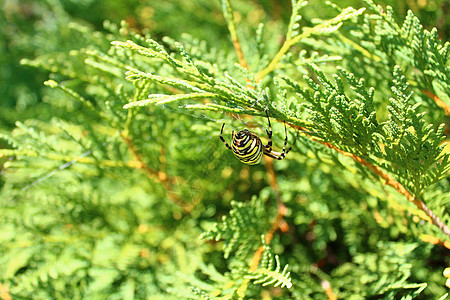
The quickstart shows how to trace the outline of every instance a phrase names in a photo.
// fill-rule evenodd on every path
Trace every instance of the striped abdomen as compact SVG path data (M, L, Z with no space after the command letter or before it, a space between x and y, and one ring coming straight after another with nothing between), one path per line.
M263 154L262 143L259 137L246 129L239 131L232 137L232 143L231 147L233 152L240 161L246 164L252 165L257 164L260 162Z

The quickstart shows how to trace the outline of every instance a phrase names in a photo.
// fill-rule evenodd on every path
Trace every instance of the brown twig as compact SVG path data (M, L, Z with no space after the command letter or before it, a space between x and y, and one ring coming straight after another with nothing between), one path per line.
M240 65L246 69L248 70L249 68L246 60L243 54L243 52L237 36L238 35L232 35L232 38L233 46L235 50L239 60Z
M275 232L278 228L283 228L283 232L284 231L283 224L287 225L287 223L283 219L286 212L286 207L283 205L281 210L279 206L279 208L278 213L268 232L267 232L265 236L265 240L266 244L269 244L273 238L273 236ZM256 271L260 260L264 251L264 246L260 246L255 253L250 262L250 271Z
M436 103L439 107L443 108L446 114L446 115L450 115L450 106L436 95L427 90L422 90L422 92Z
M3 300L10 300L12 299L10 293L9 294L9 289L7 287L0 283L0 299Z
M406 197L408 201L412 202L429 217L431 221L434 225L438 226L441 231L450 237L450 229L441 221L439 217L434 214L425 204L422 200L417 197L415 197L408 192L404 186L395 180L388 174L384 172L381 168L372 164L352 153L347 152L340 149L330 143L316 140L315 141L320 143L330 148L335 150L341 154L345 156L350 157L354 160L360 164L365 166L375 174L383 179L384 179L386 185L391 186Z
M231 8L231 4L230 6L229 0L222 0L223 2L223 10L224 16L227 22L228 29L232 40L233 46L235 50L241 66L248 70L248 65L243 53L237 34L235 23L233 10Z
M189 213L193 210L194 206L193 204L186 204L177 194L173 192L172 184L176 181L176 179L168 176L165 172L161 171L154 170L143 161L142 156L138 151L134 144L129 136L122 132L121 136L134 158L137 163L137 168L143 170L147 177L156 182L160 183L165 189L170 200L174 203L179 206L187 213Z
M427 242L433 244L442 246L448 249L450 249L450 242L448 241L443 241L436 237L429 235L424 234L420 236L420 239L422 239L422 241Z
M407 198L407 200L414 203L418 209L422 210L429 217L429 221L433 224L437 226L443 233L450 237L450 230L440 219L440 218L433 213L420 198L414 196L409 193L404 186L391 177L390 175L386 173L379 167L372 164L352 153L347 152L340 149L328 142L325 142L314 139L311 139L326 146L331 149L333 149L343 155L351 158L360 164L364 165L366 167L375 174L385 180L385 184L392 187ZM293 128L304 131L307 136L307 130L302 127L292 124L288 124Z
M265 240L266 244L270 244L271 241L276 230L280 228L285 233L289 228L288 224L284 221L284 217L286 213L287 208L282 202L280 193L278 187L277 179L275 171L273 167L273 159L265 156L265 165L270 185L272 189L275 193L277 198L278 209L278 213L269 230L265 235ZM257 268L263 252L264 252L264 246L260 246L254 255L250 263L250 271L255 271Z
M422 210L429 217L429 221L433 224L437 226L443 233L450 237L450 230L440 219L440 218L433 213L420 198L414 196L409 193L404 186L391 177L390 175L386 173L379 167L372 164L352 153L347 152L340 149L328 142L325 142L314 139L311 139L326 146L331 149L333 149L343 155L351 158L360 164L366 167L376 175L385 180L385 184L392 187L407 198L407 200L414 203L418 209ZM288 125L299 130L306 131L302 127L291 124ZM308 134L305 132L306 136Z
M284 220L284 216L286 213L286 206L282 203L281 198L278 187L277 179L275 171L273 167L273 159L268 157L264 156L265 161L265 165L268 176L269 182L272 189L276 193L278 206L278 212L276 217L271 226L271 227L265 235L265 243L269 245L273 238L275 231L279 228L284 232L288 230L288 225ZM256 271L264 251L264 246L260 246L255 253L252 258L249 265L250 265L249 270L252 272ZM237 292L240 296L244 297L246 291L248 287L250 280L246 278L239 288Z
M336 300L338 299L336 295L333 291L330 282L327 280L323 280L321 283L322 288L325 290L326 295L329 300Z

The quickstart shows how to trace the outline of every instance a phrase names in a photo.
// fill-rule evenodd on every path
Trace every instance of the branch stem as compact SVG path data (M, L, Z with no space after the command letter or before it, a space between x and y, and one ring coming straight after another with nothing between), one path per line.
M288 224L284 221L284 217L286 213L287 208L283 203L281 199L281 195L279 191L278 186L276 174L273 165L273 159L265 156L265 162L266 172L268 176L269 182L272 189L275 193L277 198L278 211L277 215L272 223L271 227L265 235L265 240L266 244L270 244L275 232L279 227L285 233L288 229ZM260 246L254 255L250 263L250 270L254 272L257 268L263 252L264 252L264 247Z
M138 151L136 147L133 143L131 138L122 131L121 136L134 158L138 163L137 169L142 169L149 179L159 183L163 186L167 193L167 195L171 201L183 209L185 213L189 213L194 209L194 204L187 204L173 191L172 184L175 180L175 179L168 176L165 172L161 171L154 170L143 161L142 156Z
M412 202L430 218L431 223L435 225L445 234L450 238L450 229L441 221L439 217L434 214L425 204L422 200L417 197L415 197L408 192L404 186L395 180L388 174L384 172L381 168L372 164L352 153L347 152L340 149L330 143L316 140L315 141L320 143L328 147L337 151L341 154L345 156L350 157L357 162L366 167L378 176L384 179L386 185L391 186L406 197L408 201Z
M367 49L356 43L352 40L341 33L339 32L337 32L337 36L346 43L351 45L354 49L358 51L366 57L378 62L382 61L382 58L368 51Z
M325 292L328 300L336 300L338 299L336 294L333 292L332 287L329 281L327 280L323 280L321 283L321 285Z
M240 65L244 68L248 70L249 68L247 62L245 58L238 38L233 11L230 4L229 0L222 0L222 8L227 24L228 29L232 40L233 46L236 52Z
M274 71L277 65L293 44L294 44L292 39L286 39L279 51L277 53L267 67L257 73L255 77L255 81L258 82L267 75L273 71Z
M12 298L10 292L9 293L9 288L5 286L0 283L0 299L5 300L11 300Z
M282 202L280 193L278 187L277 179L275 171L273 167L273 159L265 156L264 155L266 171L270 185L272 189L275 193L277 198L278 210L277 215L272 223L271 227L265 235L265 240L266 244L270 244L270 243L273 238L275 231L279 228L284 232L288 230L288 225L284 220L284 216L286 213L286 206ZM255 253L250 262L249 267L250 271L253 272L257 270L260 261L264 250L264 246L260 246ZM246 278L239 288L237 292L243 298L250 282L250 280Z
M256 82L260 81L264 77L270 73L274 71L279 62L292 46L298 43L303 39L308 37L335 23L334 18L329 20L310 28L305 28L302 33L294 37L287 35L285 40L279 51L277 53L267 67L257 73L255 77Z

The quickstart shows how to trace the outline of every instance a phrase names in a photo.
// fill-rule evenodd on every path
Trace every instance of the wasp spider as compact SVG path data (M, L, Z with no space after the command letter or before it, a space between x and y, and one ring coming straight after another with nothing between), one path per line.
M273 151L272 146L272 130L270 120L267 111L266 112L269 126L269 130L266 130L268 137L268 144L264 145L258 135L255 134L246 129L238 131L235 135L232 131L232 135L231 146L227 143L223 137L223 131L225 123L223 124L221 129L220 138L227 148L233 151L236 157L243 163L251 165L257 164L261 161L263 154L272 158L280 160L284 159L292 148L296 141L298 136L298 134L294 140L294 142L286 152L287 138L287 132L286 125L284 122L285 134L285 139L282 153Z

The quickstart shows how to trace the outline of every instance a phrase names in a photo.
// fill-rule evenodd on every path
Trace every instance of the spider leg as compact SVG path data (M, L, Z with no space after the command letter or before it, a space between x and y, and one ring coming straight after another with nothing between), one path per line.
M283 151L281 153L273 151L271 145L271 141L268 143L270 143L270 147L266 146L266 150L265 148L264 154L270 157L281 160L284 159L284 158L288 152L292 149L292 145L286 152L287 140L288 138L287 133L286 124L284 121L285 135L285 139L283 147Z
M269 130L266 129L266 130L268 137L268 144L263 146L266 148L265 149L270 152L271 150L272 152L272 130L269 115L268 117L268 112L269 111L265 110L268 121L269 126Z
M292 147L286 152L287 141L288 139L287 133L286 122L284 122L285 135L285 139L282 153L281 155L283 156L283 159L285 155L290 151Z
M286 155L285 154L273 151L269 152L264 152L264 156L265 155L278 160L282 160L284 159Z
M224 122L221 129L220 138L221 140L228 149L232 150L232 149L228 144L223 137L223 129L225 124Z
M287 151L286 152L287 138L287 133L286 124L285 126L285 135L286 133L285 142L283 147L283 151L281 153L273 151L274 150L269 151L265 148L263 151L265 155L275 159L280 160L284 159L286 156L292 149L298 137L298 132L297 134L292 145L289 147Z
M283 157L287 155L292 149L295 144L296 140L297 141L299 135L298 131L296 136L297 137L295 137L293 142L289 149L286 152L285 149L287 141L287 134L286 127L285 125L286 137L285 142L283 150L283 153L281 154Z
M288 138L287 133L286 124L284 121L285 133L285 140L284 144L283 151L281 154L282 156L286 156L292 149L295 143L298 138L299 133L297 131L297 134L290 148L286 151L287 141Z

